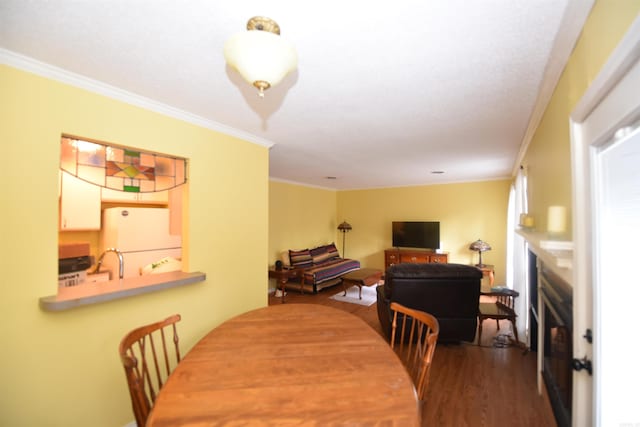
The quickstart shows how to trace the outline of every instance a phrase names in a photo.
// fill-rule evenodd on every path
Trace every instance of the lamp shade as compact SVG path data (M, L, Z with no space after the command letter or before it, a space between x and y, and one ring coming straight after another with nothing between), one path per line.
M264 18L252 18L247 25L249 30L235 35L228 39L224 46L224 56L229 66L237 70L244 79L259 89L260 96L263 96L264 90L276 85L288 74L296 69L298 60L296 51L293 45L279 36L279 28L275 22ZM256 26L255 22L259 19L266 20L264 26L262 21Z
M486 251L491 250L491 246L487 243L479 239L478 240L470 244L469 249L475 251L482 252Z
M342 231L343 233L352 230L352 226L348 223L345 221L338 226L338 230Z

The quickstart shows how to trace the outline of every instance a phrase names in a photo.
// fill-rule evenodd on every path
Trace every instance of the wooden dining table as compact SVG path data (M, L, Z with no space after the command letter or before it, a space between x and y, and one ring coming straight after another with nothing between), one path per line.
M189 351L172 373L159 394L147 422L147 426L370 426L419 426L419 410L412 381L401 363L384 338L358 317L339 309L313 304L285 304L260 308L235 317L214 328Z

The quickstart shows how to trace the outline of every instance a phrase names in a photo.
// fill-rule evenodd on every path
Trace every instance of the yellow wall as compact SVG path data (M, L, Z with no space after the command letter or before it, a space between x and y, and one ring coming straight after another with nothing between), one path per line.
M336 220L336 191L287 183L271 180L269 186L269 265L273 265L276 259L280 259L281 253L289 249L301 249L310 248L333 242L336 237L336 229L338 224Z
M119 426L133 420L124 373L116 351L121 337L133 327L163 318L171 313L182 313L183 319L180 325L181 339L186 351L210 329L229 317L267 304L266 279L268 224L268 149L193 125L5 66L0 66L0 138L3 155L0 176L2 183L0 219L1 234L0 263L2 294L0 309L3 319L0 371L4 390L0 395L0 426ZM184 237L189 270L206 272L207 282L57 313L43 312L38 305L39 298L57 293L58 191L59 142L62 132L189 158L189 224Z
M493 181L363 190L344 191L338 192L338 218L344 218L353 226L353 230L346 235L346 251L348 257L360 260L363 266L384 269L384 250L391 247L391 221L440 221L441 249L449 253L449 262L466 264L478 262L477 252L468 251L469 244L479 238L491 244L493 250L483 253L483 262L496 265L496 283L504 283L506 251L506 222L510 180Z
M581 36L570 58L526 153L522 163L528 167L529 195L529 212L534 216L538 230L546 230L548 206L561 205L567 208L567 228L570 235L572 226L572 188L570 144L569 117L576 105L632 22L637 16L640 9L640 0L598 0L595 4L586 23Z

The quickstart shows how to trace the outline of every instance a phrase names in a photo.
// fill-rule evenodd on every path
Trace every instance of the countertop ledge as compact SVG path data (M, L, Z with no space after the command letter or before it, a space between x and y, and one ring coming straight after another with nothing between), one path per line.
M40 309L47 311L60 311L67 310L81 306L95 304L124 298L205 281L207 274L200 272L170 272L166 273L147 275L124 279L111 280L106 282L89 283L71 287L60 288L58 294L39 298Z

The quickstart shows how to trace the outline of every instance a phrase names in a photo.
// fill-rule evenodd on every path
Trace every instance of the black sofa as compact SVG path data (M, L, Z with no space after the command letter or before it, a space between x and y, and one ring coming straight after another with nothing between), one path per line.
M384 284L377 287L377 306L378 316L384 333L390 338L392 315L390 308L391 302L396 302L408 307L421 310L432 314L438 319L440 327L439 342L473 341L476 333L478 309L482 272L473 266L458 264L412 264L406 263L393 265L386 271Z

